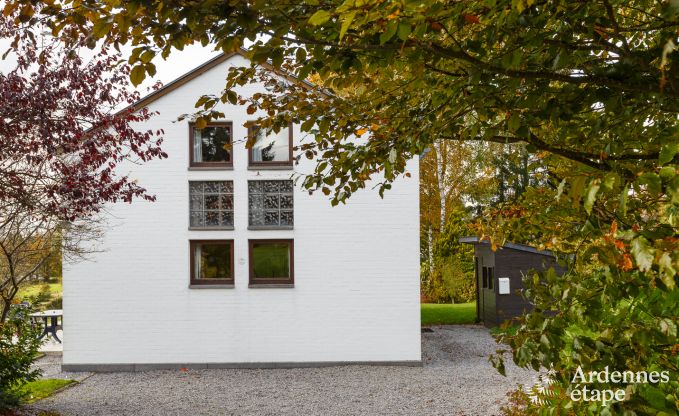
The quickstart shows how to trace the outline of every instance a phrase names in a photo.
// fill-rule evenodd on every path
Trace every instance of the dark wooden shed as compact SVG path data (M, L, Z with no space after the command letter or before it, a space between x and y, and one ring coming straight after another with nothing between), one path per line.
M520 293L523 288L522 277L531 270L545 270L553 267L558 275L565 273L566 269L557 263L557 259L552 252L545 250L539 251L535 248L527 245L508 243L494 251L488 241L481 242L475 237L462 237L460 242L474 245L477 307L477 317L488 327L496 326L507 320L515 318L532 309L532 305L523 298Z

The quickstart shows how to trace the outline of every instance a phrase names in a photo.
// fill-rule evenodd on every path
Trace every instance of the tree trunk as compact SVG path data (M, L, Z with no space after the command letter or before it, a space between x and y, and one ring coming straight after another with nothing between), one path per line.
M444 168L442 145L441 140L435 140L434 145L437 155L436 155L438 187L439 187L440 209L441 207L440 216L439 233L442 232L445 226L446 212L446 199L447 193L445 187L445 166Z
M433 273L434 266L433 261L433 234L431 226L429 226L428 229L428 236L427 240L428 246L428 261L430 276L432 272Z
M0 317L0 324L5 322L8 316L10 309L11 305L11 301L7 300L3 298L2 313Z

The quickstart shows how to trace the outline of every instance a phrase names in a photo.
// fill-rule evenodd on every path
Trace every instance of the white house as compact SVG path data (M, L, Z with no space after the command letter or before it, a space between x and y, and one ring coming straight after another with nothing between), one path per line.
M421 363L419 292L419 233L418 160L413 160L408 167L412 176L398 181L382 200L371 188L354 194L346 206L333 207L322 193L310 194L291 183L292 173L312 173L315 163L304 158L294 164L292 146L304 139L297 126L278 135L262 136L251 151L238 143L228 152L222 144L234 141L241 143L249 134L243 123L255 119L241 106L222 105L226 118L199 131L188 122L175 122L179 114L192 113L198 96L220 90L229 67L248 65L246 58L237 53L217 57L147 97L138 103L160 113L141 127L165 130L163 148L170 158L129 167L130 175L157 197L157 201L111 205L108 215L108 228L98 253L90 260L64 267L64 321L63 370L128 371L164 368L284 367L350 364L417 364ZM239 92L245 96L262 89L262 85L249 85Z

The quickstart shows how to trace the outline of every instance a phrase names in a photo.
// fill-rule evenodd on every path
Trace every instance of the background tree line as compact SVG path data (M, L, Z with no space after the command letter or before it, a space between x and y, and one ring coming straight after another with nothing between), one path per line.
M496 208L516 202L528 187L547 186L540 160L529 153L523 145L502 145L494 143L439 142L423 153L420 163L420 220L421 286L424 301L438 303L475 302L474 262L473 246L459 243L459 238L476 235L472 225L490 208Z

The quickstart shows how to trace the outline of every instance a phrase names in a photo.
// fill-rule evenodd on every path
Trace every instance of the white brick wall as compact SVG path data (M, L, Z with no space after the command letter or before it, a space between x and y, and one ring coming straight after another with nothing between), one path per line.
M100 246L105 250L93 256L92 260L64 267L64 364L223 363L357 361L399 361L420 360L418 161L409 162L411 177L400 180L382 201L373 189L355 194L346 206L331 207L326 196L295 189L295 230L248 231L247 179L290 178L291 171L247 171L247 152L243 145L234 146L234 171L188 171L188 122L173 122L179 114L193 112L197 96L221 90L228 65L245 65L243 57L236 56L151 104L151 109L161 112L148 123L148 128L165 130L164 148L170 158L141 166L129 165L130 174L158 198L154 204L140 201L112 206L108 218L110 226ZM295 288L248 289L248 238L295 238ZM188 180L234 180L235 231L188 231ZM235 289L189 289L189 239L235 239ZM243 107L224 106L226 120L233 122L235 140L244 139L247 133L243 123L250 118ZM303 158L297 172L311 172L314 164ZM258 86L250 86L241 93L253 93ZM299 129L295 128L295 141L300 139Z

